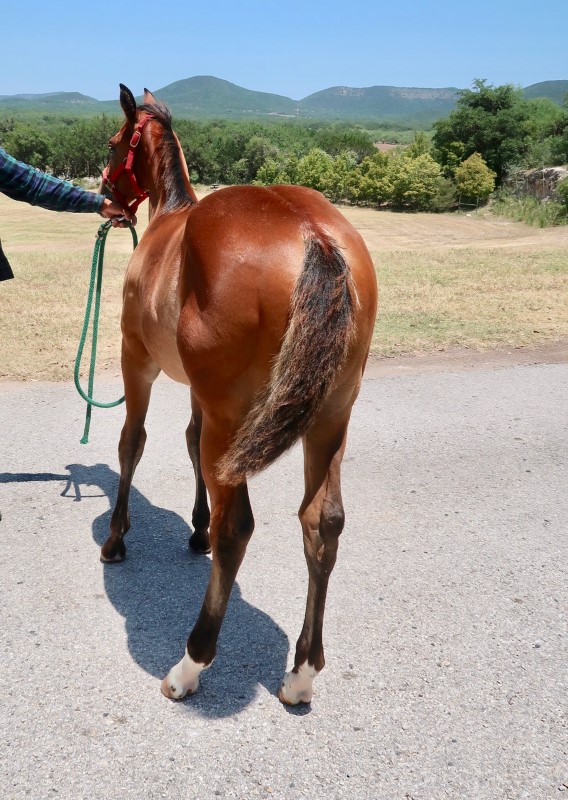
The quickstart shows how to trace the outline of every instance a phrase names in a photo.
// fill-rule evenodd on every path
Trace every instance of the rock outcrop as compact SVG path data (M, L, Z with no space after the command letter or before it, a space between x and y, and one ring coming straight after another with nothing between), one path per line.
M517 195L528 194L544 201L560 199L555 191L558 183L568 178L568 167L560 166L555 167L547 167L525 171L520 171L510 176L506 183Z

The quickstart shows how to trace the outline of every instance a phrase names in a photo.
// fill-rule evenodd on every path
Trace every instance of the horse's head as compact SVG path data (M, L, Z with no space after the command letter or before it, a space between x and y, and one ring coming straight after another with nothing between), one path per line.
M146 163L147 159L135 156L141 143L144 130L153 116L146 111L138 108L133 93L125 86L120 83L120 103L125 115L125 122L117 133L109 139L109 161L102 174L102 187L121 204L135 213L139 205L149 194L147 185L148 173ZM144 104L148 105L156 102L152 94L145 89Z
M149 90L144 89L143 105L137 106L133 93L124 85L120 83L120 103L125 116L125 122L117 133L109 139L110 158L102 176L102 188L113 196L121 205L126 206L134 213L142 201L149 195L155 206L158 200L157 194L152 198L153 193L165 179L166 184L173 184L173 188L177 189L176 202L189 196L189 202L193 202L195 197L189 183L189 175L179 141L171 127L171 115L166 105L157 100ZM169 172L177 173L172 181L167 181L167 175L155 175L154 170L157 162ZM156 149L167 156L165 163L161 157L153 159ZM167 146L161 147L164 140ZM171 185L167 191L171 194Z

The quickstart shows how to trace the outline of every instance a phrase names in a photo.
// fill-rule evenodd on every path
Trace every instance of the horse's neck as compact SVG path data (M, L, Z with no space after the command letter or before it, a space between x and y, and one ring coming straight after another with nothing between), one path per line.
M183 173L187 180L187 189L189 194L194 202L197 202L197 197L193 188L191 184L191 180L189 171L185 157L179 139L175 133L174 134L175 138L177 142L178 148L178 155Z
M149 213L150 220L155 214L165 210L171 210L197 202L197 197L191 185L188 167L180 144L176 135L174 135L177 146L172 142L169 150L157 159L152 159L152 175L150 192Z

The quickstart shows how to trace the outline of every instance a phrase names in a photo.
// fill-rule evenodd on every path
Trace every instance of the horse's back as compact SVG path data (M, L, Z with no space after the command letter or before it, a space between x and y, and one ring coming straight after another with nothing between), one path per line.
M288 244L294 240L302 244L310 235L321 233L334 239L339 246L358 248L366 252L366 248L361 237L352 225L336 207L319 192L305 187L290 185L280 185L265 187L247 185L230 187L216 191L202 199L193 209L187 221L193 235L203 233L204 228L215 230L217 243L224 236L236 237L268 248L281 238Z

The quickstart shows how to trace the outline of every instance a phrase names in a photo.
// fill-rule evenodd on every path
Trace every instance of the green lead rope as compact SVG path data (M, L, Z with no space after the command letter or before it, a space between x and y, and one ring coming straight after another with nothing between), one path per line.
M114 402L104 403L97 401L93 398L94 380L98 334L105 243L108 232L112 226L110 220L100 225L98 230L93 255L90 282L84 321L75 363L74 378L77 390L81 396L87 403L86 417L83 437L81 439L82 444L88 443L92 407L111 408L119 405L125 400L124 396ZM91 310L93 303L93 294L95 298L92 328L91 356L88 386L88 393L85 393L80 383L80 368L91 315ZM133 240L133 250L138 244L137 234L133 226L129 225Z

